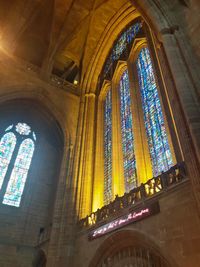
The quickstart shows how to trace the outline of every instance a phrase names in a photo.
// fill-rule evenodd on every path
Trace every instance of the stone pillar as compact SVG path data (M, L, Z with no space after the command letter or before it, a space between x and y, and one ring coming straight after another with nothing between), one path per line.
M47 267L55 267L57 266L62 267L66 266L67 263L71 264L73 255L74 247L74 240L75 214L75 206L73 194L72 172L71 172L73 160L73 151L71 145L67 145L64 149L64 153L58 185L57 190L54 208L54 212L52 222L52 226L49 245L47 255Z
M79 182L80 197L79 201L80 205L80 216L81 218L85 217L91 213L92 209L92 196L93 184L94 162L94 144L95 122L95 114L96 102L96 98L95 94L91 93L85 95L85 104L84 117L83 130L82 135L83 133L82 148L82 157L80 163L79 168L81 168L80 183Z
M200 151L200 110L197 96L195 90L193 82L188 72L187 65L179 44L179 33L175 31L165 30L162 35L164 50L162 56L169 65L171 72L171 77L174 84L174 88L168 88L168 93L171 100L172 105L171 105L174 116L174 120L176 124L177 130L183 153L184 158L187 166L188 174L191 178L193 186L194 193L199 207L200 209L200 175L199 171Z

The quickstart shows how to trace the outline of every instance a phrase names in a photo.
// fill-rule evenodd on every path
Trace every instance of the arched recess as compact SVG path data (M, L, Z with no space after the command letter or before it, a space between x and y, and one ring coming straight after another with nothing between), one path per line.
M166 8L165 12L155 4L155 0L151 0L150 3L146 1L143 5L133 0L131 6L129 2L123 6L110 21L105 30L98 45L94 54L86 71L86 75L82 81L82 87L87 91L95 92L98 82L98 77L103 67L105 60L108 55L109 51L117 37L124 28L132 21L140 17L153 29L155 35L158 40L162 40L161 31L169 28L174 26L174 21L170 18L166 16Z
M72 138L70 132L70 124L61 109L56 105L48 95L48 94L45 89L39 86L37 86L37 90L35 90L35 85L30 85L19 84L10 86L3 88L3 91L1 91L0 98L0 105L4 105L6 102L26 100L32 103L37 103L37 104L43 111L44 116L47 118L49 116L50 121L54 120L57 124L61 131L64 139L64 146L68 146L71 141L72 143ZM6 92L8 91L9 93Z
M177 267L177 265L171 257L165 253L148 237L142 233L137 231L128 230L124 230L115 233L104 240L104 241L97 250L94 256L89 265L89 267L100 267L104 266L107 267L111 266L113 267L136 266L140 267L141 266L150 266L147 264L152 264L151 266L162 267Z
M54 114L39 101L28 98L13 99L10 96L10 100L4 101L0 101L0 132L1 136L8 125L16 125L17 122L23 122L29 125L34 132L36 136L34 153L28 173L21 201L20 207L13 209L12 215L8 218L2 216L6 209L14 208L7 205L0 203L0 216L2 223L6 220L9 221L11 229L14 227L23 237L25 243L29 242L32 246L40 242L40 227L44 228L45 233L50 233L51 227L53 220L53 210L56 199L56 192L59 184L61 164L64 152L64 132ZM8 172L4 186L1 197L2 198L10 178ZM20 225L25 225L25 220L28 220L25 227L21 229ZM14 159L13 157L12 167L14 163ZM30 226L34 223L34 227ZM17 144L20 146L21 142ZM12 170L10 167L10 174ZM23 216L20 216L21 212ZM6 238L9 240L9 236Z

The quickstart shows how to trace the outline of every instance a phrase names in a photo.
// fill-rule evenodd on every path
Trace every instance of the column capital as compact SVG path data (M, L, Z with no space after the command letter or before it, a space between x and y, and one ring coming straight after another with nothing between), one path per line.
M86 92L85 97L91 98L89 97L93 98L96 98L96 95L93 93L87 93Z

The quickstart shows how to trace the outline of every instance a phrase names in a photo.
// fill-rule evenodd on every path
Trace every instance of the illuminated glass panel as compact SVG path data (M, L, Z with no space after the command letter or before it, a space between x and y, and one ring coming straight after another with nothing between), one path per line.
M113 63L114 62L120 58L120 57L124 52L129 44L132 43L136 35L140 30L142 27L142 23L137 22L130 26L124 31L123 31L119 37L116 41L112 49L112 50L107 58L104 68L104 76L111 70Z
M167 170L173 165L171 152L169 146L166 130L164 123L163 114L159 97L153 69L152 62L150 57L149 48L143 48L140 52L137 61L137 69L138 73L140 90L142 99L142 103L144 118L146 132L148 140L148 144L150 153L154 176L158 175L162 172Z
M24 135L29 135L31 131L30 125L29 127L26 123L18 123L16 126L16 130L19 134Z
M13 169L11 175L3 201L3 204L19 207L25 184L27 176L31 162L34 150L34 142L29 138L27 138L21 143Z
M112 97L111 90L109 90L106 97L104 104L104 204L108 204L112 199Z
M16 138L14 134L15 133L10 132L8 133L7 133L1 138L0 145L0 190L1 188L3 183L8 167L9 164L16 144Z
M122 138L123 160L124 170L125 188L126 192L128 192L132 189L137 186L136 164L135 156L134 151L134 143L133 128L132 130L133 124L131 108L131 103L130 88L129 83L128 70L126 70L123 74L120 81L119 92L120 98L120 102L121 132Z
M13 127L13 125L11 125L4 131L8 131L12 129Z

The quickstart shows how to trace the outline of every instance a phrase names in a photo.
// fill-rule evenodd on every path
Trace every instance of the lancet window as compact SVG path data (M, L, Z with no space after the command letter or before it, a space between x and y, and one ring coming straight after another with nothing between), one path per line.
M112 95L111 88L107 93L104 104L104 203L107 204L112 200Z
M132 113L131 108L131 101L130 88L129 81L128 70L125 70L121 77L120 82L119 88L120 104L120 115L121 127L122 143L123 157L124 177L125 191L128 192L132 189L137 186L136 160L135 159L134 146L133 123Z
M118 86L119 90L117 91L119 102L114 101L114 105L118 105L119 115L113 114L116 110L113 105L111 89L107 94L104 104L104 204L108 204L116 194L113 190L115 178L112 174L114 165L112 152L113 145L118 145L116 141L113 141L113 131L118 132L121 137L121 143L118 152L122 154L123 175L119 176L118 181L122 176L124 181L119 183L124 186L124 192L128 192L145 180L138 176L138 168L145 165L147 169L146 174L151 173L154 177L168 170L174 163L172 157L173 151L172 143L169 143L169 132L167 123L164 115L163 106L159 91L159 86L156 77L153 63L142 23L137 21L137 22L126 28L114 43L113 47L108 56L104 66L101 78L101 82L108 80L113 84L113 76L116 72L118 66L117 62L126 62L127 69L121 73ZM141 47L140 45L134 50L135 41L138 36L146 40ZM130 73L133 75L134 86L130 87ZM133 108L133 103L137 103L134 113L132 112ZM119 123L116 125L116 116L119 116ZM141 151L136 151L135 144L140 143L137 147ZM130 57L130 53L135 53L135 57ZM144 179L149 179L152 177L147 177ZM130 58L134 58L131 62ZM128 71L132 68L132 72ZM111 119L115 117L114 121ZM137 130L139 133L135 134Z

